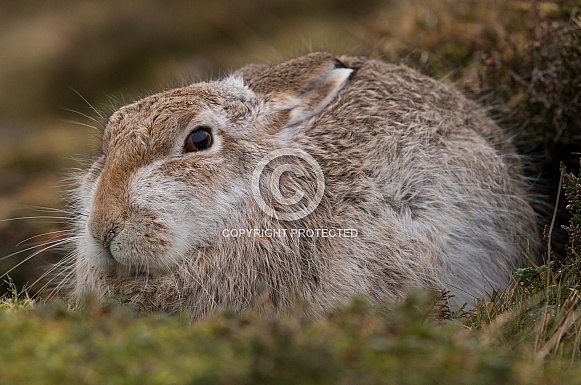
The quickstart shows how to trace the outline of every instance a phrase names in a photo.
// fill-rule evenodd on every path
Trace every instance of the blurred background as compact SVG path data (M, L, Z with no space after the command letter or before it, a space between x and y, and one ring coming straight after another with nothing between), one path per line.
M320 49L338 54L364 55L410 66L450 84L488 107L494 117L517 136L521 150L538 160L537 177L547 181L548 205L554 201L550 194L556 190L559 162L564 162L570 171L577 171L581 128L579 90L581 71L579 1L559 1L381 0L301 0L290 2L280 0L144 1L100 1L56 0L48 2L0 0L0 258L0 275L8 271L39 249L36 245L56 240L66 226L60 212L49 210L66 208L67 176L98 152L101 126L116 108L146 95L196 81L216 78L247 63L274 63ZM67 251L48 249L9 272L18 289L32 285L48 265L55 262ZM42 282L28 289L33 295Z

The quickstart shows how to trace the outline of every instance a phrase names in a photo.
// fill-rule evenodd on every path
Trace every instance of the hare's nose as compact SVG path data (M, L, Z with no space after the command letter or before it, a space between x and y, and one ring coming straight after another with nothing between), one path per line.
M115 226L114 228L109 229L106 233L102 243L107 252L107 254L111 259L115 259L113 250L112 246L115 238L119 233L120 232L120 228L119 226Z
M123 181L128 179L128 175L120 175L118 165L110 161L105 163L101 176L94 191L92 199L92 205L88 220L88 225L90 233L97 242L109 251L113 239L123 230L128 214L128 196L127 185Z
M89 218L88 228L91 236L102 248L109 258L115 259L111 250L112 243L121 230L123 226L109 219L95 216Z
M118 233L119 231L119 226L115 226L107 231L106 232L103 238L103 245L108 248L109 248L112 241Z

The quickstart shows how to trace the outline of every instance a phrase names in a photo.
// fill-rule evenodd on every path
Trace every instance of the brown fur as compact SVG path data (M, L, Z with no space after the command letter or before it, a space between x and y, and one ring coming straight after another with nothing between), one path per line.
M412 286L452 291L455 307L487 291L502 289L508 282L510 270L524 264L523 252L537 257L539 241L527 183L512 142L480 107L453 90L406 67L364 59L316 53L271 67L255 65L242 68L231 78L209 83L201 83L151 96L122 109L113 115L104 133L104 154L87 174L77 194L79 215L77 225L78 239L74 283L76 297L91 293L130 299L147 310L190 311L197 318L221 306L240 311L260 302L264 309L279 313L298 300L309 301L311 314L318 315L358 294L380 303L400 299ZM252 197L250 182L256 163L276 149L293 149L311 154L324 172L325 188L321 202L311 215L287 222L265 215ZM223 237L223 229L296 229L336 228L358 230L358 237L328 238ZM300 179L284 173L279 186L284 195L300 191L313 197L317 182L308 165L295 159L292 168L304 171ZM212 127L215 143L210 149L196 153L184 153L183 144L188 132L200 125ZM278 158L264 170L270 171L290 159ZM277 209L285 209L267 192L264 198Z

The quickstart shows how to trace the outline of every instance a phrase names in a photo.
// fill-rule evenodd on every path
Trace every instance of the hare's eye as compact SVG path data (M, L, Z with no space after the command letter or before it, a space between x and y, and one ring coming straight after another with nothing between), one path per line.
M185 143L185 152L194 152L203 150L209 148L212 144L212 138L211 131L209 127L198 127L191 132L188 136Z

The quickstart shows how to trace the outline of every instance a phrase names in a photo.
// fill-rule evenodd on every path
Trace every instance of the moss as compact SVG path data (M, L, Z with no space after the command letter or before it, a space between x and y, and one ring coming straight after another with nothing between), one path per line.
M305 320L299 308L292 316L280 319L263 318L252 312L237 316L223 314L193 325L185 323L181 318L158 315L139 317L122 307L102 308L84 312L61 308L56 312L54 304L37 306L32 310L24 310L8 315L0 311L0 372L7 383L157 384L199 383L244 384L292 384L383 383L418 384L428 378L442 384L465 384L514 383L513 357L506 351L479 344L474 336L457 324L435 325L425 318L428 303L424 297L416 296L391 311L372 307L361 301L332 314L326 319L315 321Z
M131 309L118 305L101 305L90 300L82 311L60 302L38 303L33 307L23 306L15 311L0 310L0 372L5 383L47 384L58 383L98 384L267 384L271 383L282 384L415 384L422 383L445 384L577 384L581 370L576 366L568 367L568 357L555 355L543 365L539 365L539 353L543 349L535 349L535 339L518 339L519 335L513 336L512 341L520 340L520 344L506 344L490 334L500 329L485 327L480 332L471 331L457 321L438 322L429 316L433 297L415 292L404 302L387 309L356 300L350 306L336 310L321 320L307 320L300 306L289 316L275 319L261 316L254 312L235 315L225 312L195 324L185 323L185 317L161 315L138 316Z

